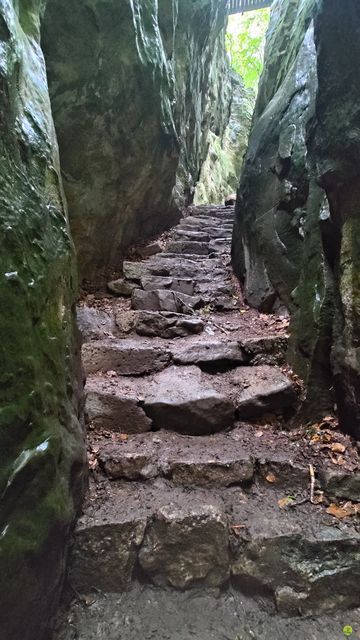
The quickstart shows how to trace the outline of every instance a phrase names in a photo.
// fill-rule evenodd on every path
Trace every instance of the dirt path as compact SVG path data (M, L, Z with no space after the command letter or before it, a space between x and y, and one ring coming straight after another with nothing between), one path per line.
M242 304L241 293L230 269L230 250L234 209L222 207L194 207L163 244L153 243L142 249L143 260L124 262L123 277L108 284L108 293L99 290L84 297L77 313L84 340L83 359L87 377L88 438L91 485L86 507L75 533L69 580L76 598L59 622L58 640L129 639L201 638L323 638L327 617L321 623L296 621L293 635L288 635L289 626L273 617L276 611L283 616L331 612L359 605L360 537L356 514L360 493L359 459L351 439L336 432L336 420L329 416L321 423L289 431L290 420L295 413L301 387L285 366L287 318L261 315ZM338 615L332 638L341 638L341 624L360 621L357 612ZM196 613L199 596L205 607L215 607L217 589L224 593L216 606L220 612L209 622L206 611ZM176 611L175 601L183 611L183 629L179 632ZM146 602L164 609L151 617ZM131 588L136 597L115 596ZM246 609L260 624L246 622ZM232 621L222 619L233 612Z

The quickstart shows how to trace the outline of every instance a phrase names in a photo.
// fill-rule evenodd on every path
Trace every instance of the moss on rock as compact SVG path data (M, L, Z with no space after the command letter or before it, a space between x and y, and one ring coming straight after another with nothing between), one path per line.
M2 306L0 321L1 366L0 375L0 635L7 640L42 638L59 594L64 572L66 539L82 494L83 437L80 419L80 395L76 382L78 378L73 311L76 282L72 248L61 185L56 142L48 94L44 61L39 44L39 2L14 3L8 0L0 5L0 96L1 104L0 191L1 204L0 225L1 246L0 267L0 291Z

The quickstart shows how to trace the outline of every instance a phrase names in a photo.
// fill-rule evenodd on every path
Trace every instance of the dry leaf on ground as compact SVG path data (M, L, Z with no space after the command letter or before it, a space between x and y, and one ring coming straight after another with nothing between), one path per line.
M282 509L290 505L294 500L294 498L290 496L287 496L279 500L278 501L278 506Z
M266 481L270 483L271 484L276 483L278 480L277 476L273 473L271 472L266 475Z
M340 519L357 515L360 511L360 505L349 501L341 505L335 503L331 503L326 510L328 514L337 518Z

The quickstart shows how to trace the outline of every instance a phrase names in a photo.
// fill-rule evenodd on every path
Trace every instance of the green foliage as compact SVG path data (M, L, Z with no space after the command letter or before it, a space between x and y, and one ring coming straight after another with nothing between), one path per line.
M246 87L256 90L263 65L263 61L265 38L266 33L269 22L270 12L269 8L246 13L244 15L230 16L229 21L228 30L226 36L226 46L230 59L230 63L232 67L243 79Z
M350 637L353 633L353 628L349 625L347 625L343 627L343 633L345 637Z

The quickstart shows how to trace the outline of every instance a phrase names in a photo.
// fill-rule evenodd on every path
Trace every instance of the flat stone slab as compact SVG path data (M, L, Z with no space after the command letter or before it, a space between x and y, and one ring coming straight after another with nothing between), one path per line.
M178 278L155 276L146 276L141 279L141 288L145 290L164 289L170 289L191 296L194 294L194 281L189 278L184 279Z
M167 312L160 312L142 311L138 313L136 323L136 332L140 335L152 337L160 337L166 339L178 337L185 337L192 334L197 334L202 332L204 328L204 321L200 318L192 315L188 316L182 314Z
M168 504L161 507L156 511L147 529L144 541L139 554L139 561L142 568L152 579L155 584L161 586L167 585L182 590L201 584L208 587L217 587L222 585L229 576L229 556L227 522L226 514L218 505L211 502L205 503L195 497L184 506Z
M271 413L281 411L295 404L297 398L292 382L279 368L267 365L240 367L223 374L217 374L207 379L209 383L213 382L214 387L220 390L226 389L226 393L236 406L238 417L246 419L255 418L264 413Z
M167 251L170 252L180 254L195 254L203 256L207 256L209 252L209 242L201 242L194 240L179 240L177 241L172 241L167 247Z
M169 290L164 290L160 289L154 290L150 290L134 289L132 296L132 308L136 310L161 311L165 311L177 313L190 313L201 306L202 302L201 298L197 296L189 296L180 292Z
M127 441L112 443L105 442L100 448L98 459L107 476L112 479L145 480L160 476L170 479L173 484L191 487L198 486L208 487L213 486L224 486L248 484L254 477L254 464L251 457L240 444L226 434L217 434L213 436L199 436L195 439L191 436L186 437L164 431L160 431L152 434L130 436Z
M114 432L122 432L128 434L140 433L148 431L151 427L151 421L141 406L141 402L139 398L139 389L120 382L120 384L117 378L109 377L89 376L86 383L85 392L86 396L85 407L87 415L89 419L95 427L103 427Z
M243 351L237 342L218 342L209 340L209 341L182 347L171 352L175 363L184 365L195 364L244 364L246 361Z
M145 413L153 420L153 427L159 429L164 428L194 435L213 433L221 430L231 425L234 420L234 405L225 395L214 390L208 381L204 383L201 376L201 370L196 367L183 367L171 366L162 374L157 375L155 380L148 388L144 404Z
M187 241L208 242L210 241L210 235L201 231L189 231L176 229L173 235L175 240Z
M158 347L142 345L135 341L127 339L118 341L112 340L85 343L82 348L82 356L85 372L87 375L98 372L115 371L117 374L126 376L146 374L164 369L170 363L170 353L167 351Z
M184 279L198 279L217 277L228 278L228 272L221 261L217 259L201 258L201 260L189 259L189 256L184 257L174 254L167 257L162 253L161 255L145 262L124 262L123 267L124 276L128 279L140 284L143 277L152 276L170 277Z

